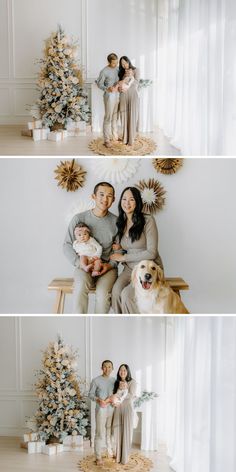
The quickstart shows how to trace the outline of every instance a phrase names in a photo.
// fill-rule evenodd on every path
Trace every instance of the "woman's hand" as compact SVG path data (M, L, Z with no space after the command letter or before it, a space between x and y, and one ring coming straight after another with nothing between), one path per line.
M115 242L112 246L113 251L117 251L122 249L122 246L120 244L116 243Z
M125 259L124 255L119 253L115 253L110 255L110 260L118 262L123 262Z

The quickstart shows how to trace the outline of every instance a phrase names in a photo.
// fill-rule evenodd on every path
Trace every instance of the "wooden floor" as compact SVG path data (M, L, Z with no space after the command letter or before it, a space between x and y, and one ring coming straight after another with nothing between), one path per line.
M0 125L0 155L8 155L31 156L40 155L70 155L93 156L95 155L88 147L89 142L98 136L91 133L86 136L78 137L71 137L59 142L47 141L49 140L35 142L30 138L21 136L21 131L26 125ZM145 136L149 137L157 143L157 149L153 155L158 155L162 156L169 155L180 155L180 151L172 146L170 144L168 140L158 128L157 131L153 133L145 134Z
M78 461L83 457L83 453L68 452L59 454L56 456L49 456L41 454L27 454L26 450L20 448L20 439L12 437L0 437L0 470L3 472L53 472L79 472ZM142 453L153 461L154 465L152 472L170 472L164 446L162 446L159 452ZM93 452L94 451L86 450L85 456Z

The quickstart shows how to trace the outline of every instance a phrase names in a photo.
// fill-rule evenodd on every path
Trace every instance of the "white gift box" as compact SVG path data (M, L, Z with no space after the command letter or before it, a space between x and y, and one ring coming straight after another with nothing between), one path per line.
M28 443L28 454L37 453L42 453L43 449L45 446L45 442L41 441L31 441L29 442Z
M70 119L67 120L66 128L67 130L71 130L70 131L75 129L76 127L76 122Z
M72 130L67 130L68 136L71 137L75 137L80 136L80 132L81 133L79 129L74 129Z
M33 139L34 141L45 140L48 138L48 135L50 132L49 128L43 128L41 129L33 129Z
M39 434L35 432L31 432L33 433L28 433L24 434L23 439L24 442L35 441L37 441L39 438Z
M78 121L76 124L76 128L77 128L81 131L86 131L86 122L84 121Z
M79 452L83 451L83 445L81 446L71 445L71 446L69 445L65 446L64 444L63 448L64 446L64 452L76 452L81 451Z
M88 449L91 448L91 441L89 439L85 439L84 441L83 439L83 447L84 449Z
M32 130L38 128L42 128L42 120L36 120L32 122L28 122L27 125L28 125L28 129Z
M61 130L61 135L62 139L63 139L67 138L68 134L68 131L66 130Z
M83 447L83 436L81 435L67 435L63 441L63 445L66 446L76 447L77 446Z
M45 139L46 140L48 136L49 132L50 134L50 129L48 128L42 128L41 131L41 139Z
M53 131L49 133L47 138L48 140L57 141L61 141L62 139L62 133L59 131Z
M50 455L54 455L64 451L64 447L63 444L56 443L52 444L44 445L44 447L42 449L43 454Z

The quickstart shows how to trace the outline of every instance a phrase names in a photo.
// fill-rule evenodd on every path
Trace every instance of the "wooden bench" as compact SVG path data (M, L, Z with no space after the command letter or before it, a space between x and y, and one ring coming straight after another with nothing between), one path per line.
M52 313L58 314L62 314L64 312L65 294L73 294L73 285L74 281L73 278L59 278L57 279L53 279L48 286L48 290L52 291L56 291L56 302ZM166 280L170 285L175 292L180 296L180 291L189 289L188 285L182 278L178 277L167 277ZM95 293L96 289L92 288L88 293Z

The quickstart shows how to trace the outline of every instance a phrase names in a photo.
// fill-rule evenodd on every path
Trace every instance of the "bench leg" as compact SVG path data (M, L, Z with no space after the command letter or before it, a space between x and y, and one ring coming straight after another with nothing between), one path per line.
M56 301L53 312L55 314L62 314L64 312L64 308L65 294L62 290L58 290L57 292Z
M179 296L181 300L181 295L179 290L178 289L174 289L174 290Z

